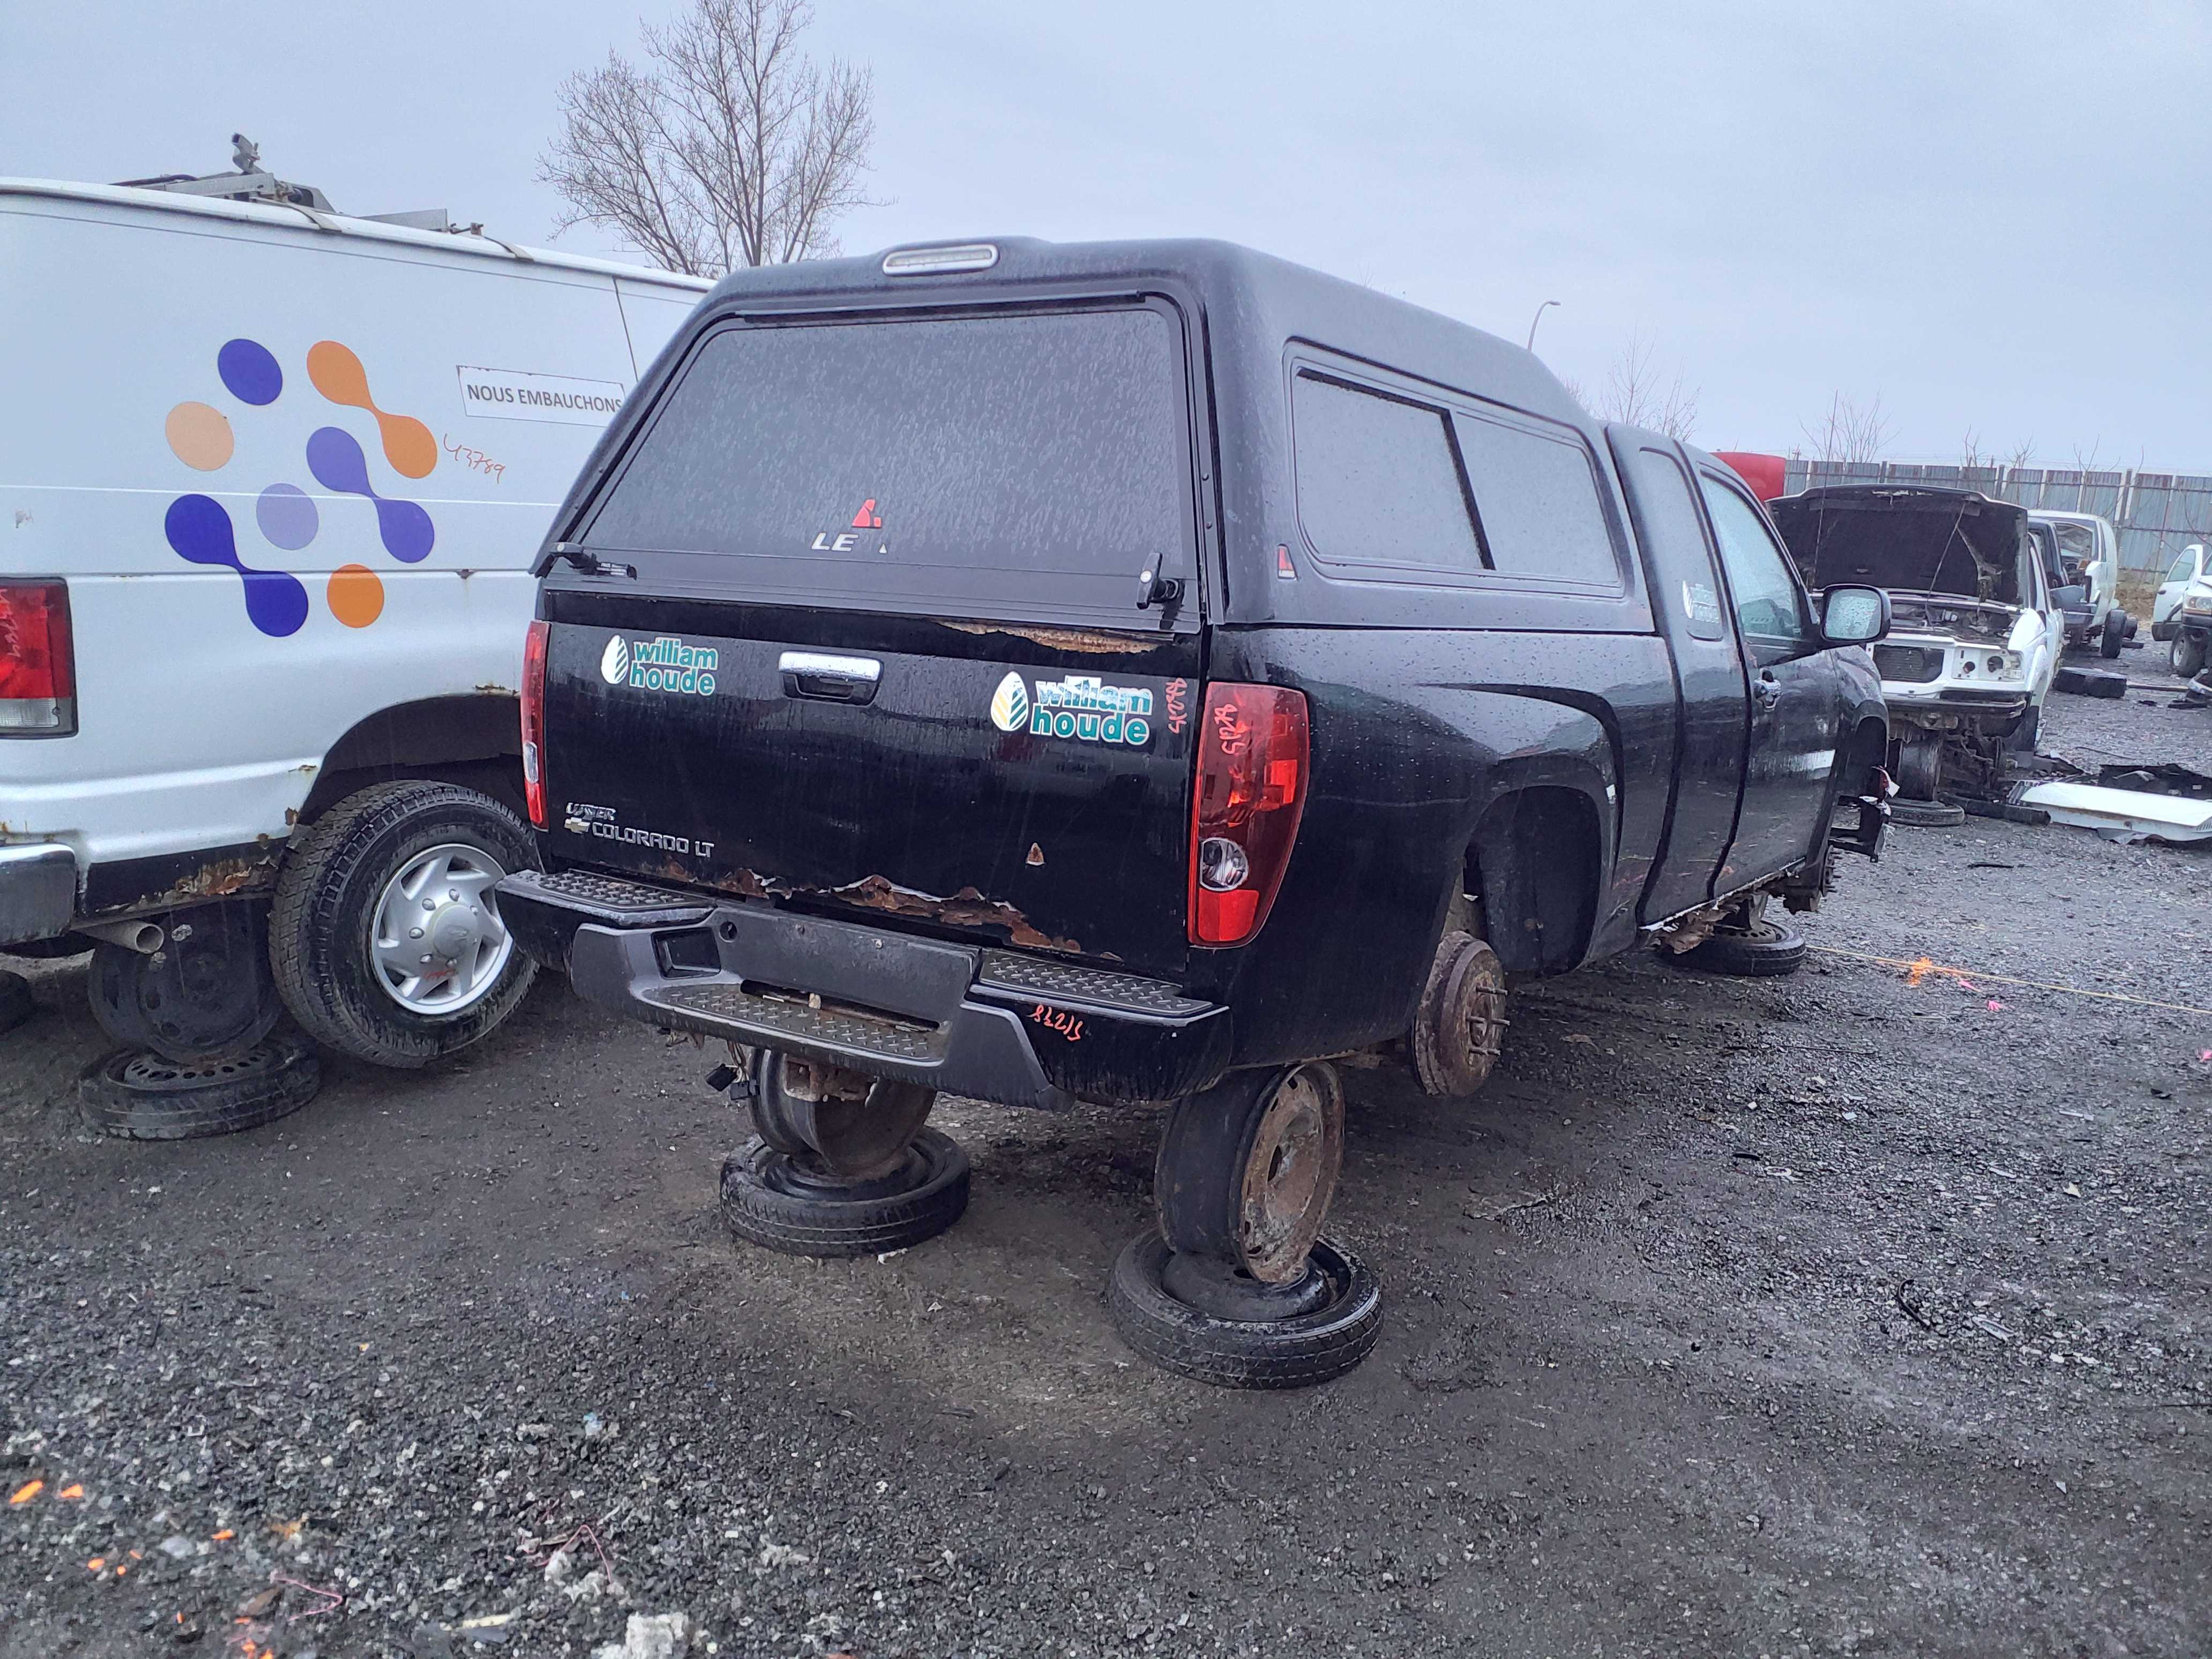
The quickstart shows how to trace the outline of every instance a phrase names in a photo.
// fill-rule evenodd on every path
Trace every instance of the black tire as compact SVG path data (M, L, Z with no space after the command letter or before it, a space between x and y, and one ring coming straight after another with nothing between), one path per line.
M284 1117L311 1101L319 1086L319 1065L313 1045L297 1032L281 1029L236 1058L199 1064L178 1064L143 1052L123 1051L110 1054L85 1069L79 1086L81 1117L88 1127L104 1134L131 1139L170 1140L235 1133Z
M538 866L535 848L520 822L500 803L471 788L433 781L404 781L371 786L340 801L289 850L279 877L270 924L270 957L283 1003L309 1036L342 1054L392 1068L421 1067L483 1039L507 1018L529 991L538 964L516 944L486 994L462 1012L437 1017L404 1007L386 990L371 958L371 939L376 909L390 881L420 854L451 843L481 850L507 872Z
M851 1183L844 1194L824 1177L811 1176L799 1161L757 1138L724 1161L719 1208L735 1237L781 1253L824 1258L854 1257L910 1247L947 1231L963 1214L969 1197L970 1166L964 1151L941 1132L924 1128L913 1142L905 1169L890 1180Z
M2124 696L2127 689L2127 678L2124 672L2099 669L2068 667L2058 671L2054 681L2054 688L2062 692L2115 701Z
M36 1005L28 981L20 975L0 970L0 1034L13 1030L30 1019L36 1012Z
M1805 958L1808 947L1802 933L1789 925L1762 916L1747 928L1717 931L1681 958L1701 969L1735 976L1768 976L1796 972Z
M1954 803L1938 800L1914 800L1900 798L1892 799L1888 805L1893 823L1912 827L1954 827L1963 823L1966 815L1963 808Z
M1374 1347L1382 1330L1382 1304L1378 1279L1355 1255L1324 1236L1316 1243L1311 1259L1331 1280L1335 1292L1328 1304L1313 1313L1260 1323L1213 1317L1178 1301L1165 1291L1161 1281L1171 1253L1158 1232L1149 1230L1131 1241L1117 1256L1109 1279L1109 1301L1115 1328L1129 1348L1161 1368L1218 1387L1276 1389L1307 1387L1330 1381L1356 1368Z
M2206 654L2204 636L2184 631L2175 633L2169 647L2170 665L2175 673L2184 678L2192 678L2203 670Z
M2121 653L2127 630L2128 617L2116 607L2107 611L2100 639L2100 655L2106 659L2117 659Z

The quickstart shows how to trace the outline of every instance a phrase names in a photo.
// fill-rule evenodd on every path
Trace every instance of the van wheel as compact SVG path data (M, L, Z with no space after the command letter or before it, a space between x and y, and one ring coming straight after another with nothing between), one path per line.
M535 851L521 825L504 806L477 791L448 783L409 780L372 786L342 800L289 853L279 877L270 926L270 958L284 1005L309 1035L341 1053L390 1067L416 1068L477 1042L499 1025L521 1001L538 971L499 916L495 884L507 872L538 866Z
M95 1022L113 1042L179 1065L192 1066L245 1054L270 1033L283 1011L267 963L267 906L257 901L205 904L161 917L165 927L159 949L146 953L104 939L94 945L88 980L88 997Z
M726 1224L737 1238L786 1254L826 1258L853 1257L911 1247L948 1231L964 1212L969 1194L970 1165L963 1150L940 1131L924 1130L915 1136L888 1175L861 1182L831 1175L811 1154L782 1152L757 1137L724 1162L719 1206Z
M2116 607L2107 612L2102 629L2100 644L2100 655L2108 659L2117 659L2121 653L2127 630L2128 617Z
M1174 1254L1158 1232L1146 1231L1121 1250L1109 1279L1108 1301L1117 1331L1133 1352L1164 1369L1215 1386L1277 1389L1315 1385L1348 1373L1365 1358L1380 1336L1383 1306L1376 1276L1351 1251L1327 1238L1316 1239L1301 1276L1284 1285L1262 1285L1226 1267Z
M2185 678L2192 678L2203 669L2206 654L2205 641L2203 635L2180 630L2174 635L2169 647L2170 665L2174 673Z

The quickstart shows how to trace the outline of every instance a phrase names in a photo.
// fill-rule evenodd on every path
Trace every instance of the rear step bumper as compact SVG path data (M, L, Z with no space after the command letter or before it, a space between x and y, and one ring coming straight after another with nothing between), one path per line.
M1078 1097L1116 1103L1172 1099L1209 1085L1225 1071L1231 1043L1228 1009L1188 997L1160 981L1006 950L950 944L898 932L780 910L763 903L716 899L582 872L514 873L498 884L501 918L532 957L567 972L580 995L656 1026L702 1033L1004 1103L1061 1109Z

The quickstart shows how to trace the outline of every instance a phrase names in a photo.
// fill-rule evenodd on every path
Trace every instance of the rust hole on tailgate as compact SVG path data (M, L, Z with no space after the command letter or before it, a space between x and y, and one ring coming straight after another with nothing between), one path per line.
M843 902L900 915L939 921L951 926L1002 929L1013 945L1081 955L1082 946L1072 939L1055 939L1033 927L1018 908L1005 902L988 899L970 885L945 898L901 887L879 875L872 875L831 890L827 896Z

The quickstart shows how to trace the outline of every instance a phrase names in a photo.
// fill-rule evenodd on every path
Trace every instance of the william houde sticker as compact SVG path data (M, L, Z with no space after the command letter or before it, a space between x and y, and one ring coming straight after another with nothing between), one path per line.
M715 648L691 647L669 635L631 641L618 635L609 639L600 661L600 673L609 685L624 685L642 690L710 696L715 692L719 658Z
M1147 689L1109 686L1097 677L1070 675L1057 683L1037 681L1033 694L1019 672L1009 672L1000 684L988 708L992 721L1000 731L1011 733L1026 730L1030 735L1141 747L1149 740L1154 695Z

